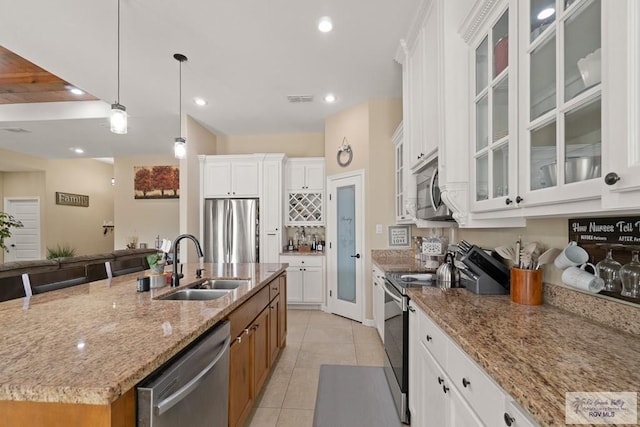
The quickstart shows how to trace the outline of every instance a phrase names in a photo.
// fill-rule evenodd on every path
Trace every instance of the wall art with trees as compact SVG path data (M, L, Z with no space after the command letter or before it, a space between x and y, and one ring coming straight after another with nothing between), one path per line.
M134 199L156 199L179 198L179 166L134 166Z

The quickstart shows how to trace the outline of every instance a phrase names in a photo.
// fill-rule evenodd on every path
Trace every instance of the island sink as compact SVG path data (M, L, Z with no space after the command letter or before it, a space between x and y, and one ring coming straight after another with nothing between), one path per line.
M223 297L229 293L229 290L213 289L183 289L173 293L159 297L158 299L165 300L212 300L217 299Z
M231 290L236 289L240 286L249 283L249 280L227 279L212 279L204 282L197 287L200 289L222 289Z

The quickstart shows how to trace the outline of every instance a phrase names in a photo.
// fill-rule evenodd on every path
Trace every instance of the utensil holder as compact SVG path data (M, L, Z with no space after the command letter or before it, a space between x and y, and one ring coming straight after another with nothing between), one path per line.
M519 304L530 305L538 305L542 304L542 286L543 270L539 269L521 269L513 267L510 271L510 293L511 301Z

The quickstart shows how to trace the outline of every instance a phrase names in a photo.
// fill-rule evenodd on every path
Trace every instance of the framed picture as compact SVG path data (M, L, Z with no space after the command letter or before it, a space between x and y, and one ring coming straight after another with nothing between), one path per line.
M399 226L389 226L388 231L389 247L411 247L410 225L401 225Z
M156 199L179 198L179 168L176 166L163 165L159 166L134 166L134 199Z

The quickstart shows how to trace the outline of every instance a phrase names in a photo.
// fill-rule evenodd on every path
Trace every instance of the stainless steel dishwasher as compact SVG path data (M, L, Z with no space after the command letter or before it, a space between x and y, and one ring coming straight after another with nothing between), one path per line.
M228 423L229 349L230 339L230 323L226 321L215 327L180 355L139 384L137 388L137 426L166 427L184 426L197 427L201 426L216 427L226 427Z

